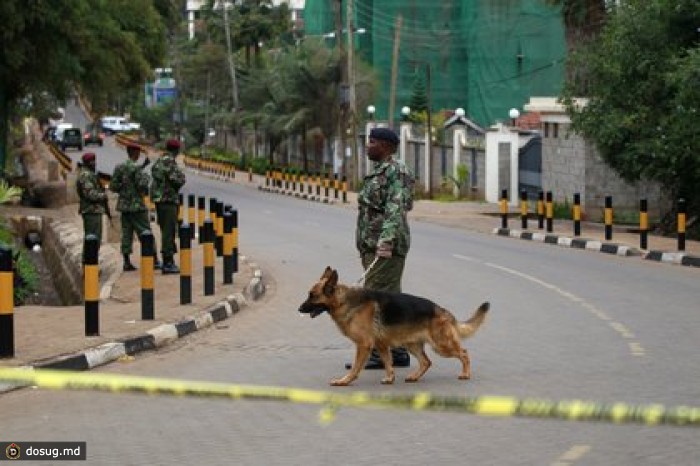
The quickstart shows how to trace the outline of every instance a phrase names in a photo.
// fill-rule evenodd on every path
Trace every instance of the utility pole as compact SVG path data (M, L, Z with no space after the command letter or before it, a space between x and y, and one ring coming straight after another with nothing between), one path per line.
M349 97L349 117L351 132L351 152L350 173L348 177L350 184L353 189L357 186L358 166L359 166L358 155L357 126L357 118L356 86L355 77L354 52L354 33L355 27L354 23L353 0L348 0L346 4L347 7L346 12L347 32L348 42L348 59L347 63L348 71Z
M338 151L341 158L343 173L347 176L347 169L345 161L346 135L347 122L348 92L348 72L347 59L344 42L342 15L342 0L338 0L334 3L335 9L335 23L336 29L335 36L340 58L341 78L338 99L338 110L337 135L339 139L339 146Z
M230 33L230 26L228 18L228 8L227 6L229 2L224 2L222 6L223 10L224 22L226 38L227 54L230 76L232 84L233 109L235 113L239 108L238 89L237 80L235 70L235 65L232 51L232 47Z
M402 25L402 15L398 15L396 22L392 58L391 83L389 109L389 127L393 129L394 125L394 119L395 105L397 81L398 69L398 58L400 46L400 32Z
M222 4L225 32L226 37L227 55L230 76L232 83L232 93L233 107L232 111L236 117L239 109L239 95L237 79L235 69L235 65L231 41L230 26L228 16L228 5L235 7L233 2L224 1ZM236 132L238 139L238 145L241 153L243 166L245 167L246 163L246 159L245 150L243 146L243 142L242 129L240 124L236 122Z
M426 63L427 99L427 127L428 131L426 143L426 185L429 199L433 199L432 178L432 128L431 97L431 67L430 63Z

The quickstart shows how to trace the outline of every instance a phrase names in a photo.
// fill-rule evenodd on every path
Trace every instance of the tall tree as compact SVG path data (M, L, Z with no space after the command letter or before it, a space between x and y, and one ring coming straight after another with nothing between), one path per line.
M562 16L564 22L567 50L570 55L575 52L581 47L595 40L603 27L609 1L605 0L546 0L547 4L561 8ZM580 86L579 93L585 93L586 80L582 78L586 74L586 69L579 66L568 65L567 70L567 78L571 81L575 80Z
M695 122L700 112L699 57L697 28L700 23L700 6L696 0L629 0L612 10L598 41L590 43L572 57L573 65L588 68L588 104L577 108L572 98L578 96L579 82L566 83L565 93L574 129L595 143L607 163L627 181L651 180L659 182L674 198L683 197L688 203L689 215L700 216L700 140Z
M62 100L78 87L99 102L99 97L143 81L151 66L159 61L164 51L162 19L149 0L72 0L68 3L49 0L3 0L0 4L0 24L3 24L0 43L0 178L4 177L8 123L15 114L18 102L28 96L48 94Z

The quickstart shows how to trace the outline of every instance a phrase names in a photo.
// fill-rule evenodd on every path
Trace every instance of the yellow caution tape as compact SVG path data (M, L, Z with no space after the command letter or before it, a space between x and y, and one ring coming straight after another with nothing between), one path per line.
M339 407L366 407L457 412L486 416L505 416L584 421L599 421L619 424L630 423L651 425L700 426L700 407L682 406L668 408L658 404L636 406L623 403L606 404L577 400L553 401L533 399L520 399L504 396L441 396L423 392L408 395L383 393L373 394L367 392L323 391L293 388L245 385L166 379L124 375L23 368L0 368L0 381L19 386L32 386L60 390L89 390L122 393L144 393L154 395L186 396L277 401L323 405L319 419L324 424L332 423Z

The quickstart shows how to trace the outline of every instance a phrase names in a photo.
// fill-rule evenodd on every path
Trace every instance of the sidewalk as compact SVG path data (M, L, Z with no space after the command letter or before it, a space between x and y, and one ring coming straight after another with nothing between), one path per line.
M239 271L234 274L233 284L223 285L222 257L215 257L215 295L204 296L203 247L195 238L192 243L192 304L180 305L180 275L164 275L159 271L154 271L154 320L142 320L141 289L141 271L121 272L121 264L100 264L101 273L110 268L119 270L112 281L108 276L101 279L101 300L99 304L99 336L85 337L85 306L52 307L28 305L15 308L13 321L15 357L0 359L0 367L32 366L84 370L142 351L156 348L187 334L229 317L264 293L261 270L244 256L239 256ZM132 262L140 269L139 245L136 241ZM101 253L110 248L119 248L117 243L102 244ZM106 251L104 256L119 257Z

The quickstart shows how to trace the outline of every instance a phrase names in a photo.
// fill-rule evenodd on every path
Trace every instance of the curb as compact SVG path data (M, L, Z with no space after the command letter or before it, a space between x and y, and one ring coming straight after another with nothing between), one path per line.
M543 233L522 231L512 229L494 228L493 233L497 235L527 240L539 241L540 242L567 247L590 250L627 257L631 256L640 257L645 260L650 260L683 266L700 267L700 257L691 255L681 252L666 252L654 250L645 252L636 248L612 243L605 243L597 240L593 240L582 238L573 238Z
M652 250L644 255L644 260L650 260L672 264L695 267L700 267L700 257L680 252L667 252Z
M156 349L194 332L207 328L217 322L230 318L248 304L248 298L254 301L264 295L266 289L263 279L262 271L254 264L249 263L253 270L253 277L242 293L231 294L223 300L209 306L195 315L171 324L163 324L150 330L141 335L103 344L93 348L89 348L70 355L65 355L34 363L23 368L50 369L58 369L82 371L89 370L135 354ZM0 384L0 394L24 387L11 384ZM245 261L245 256L240 258Z
M631 256L642 256L641 251L632 247L611 243L606 243L596 240L581 238L573 238L557 235L500 228L495 228L492 233L502 236L511 237L526 240L538 241L546 244L550 244L579 249L589 250L626 257Z

